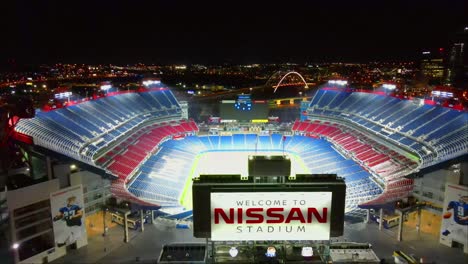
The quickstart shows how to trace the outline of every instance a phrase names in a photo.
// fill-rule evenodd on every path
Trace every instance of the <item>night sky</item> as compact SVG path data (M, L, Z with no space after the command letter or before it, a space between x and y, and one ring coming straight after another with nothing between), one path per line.
M340 61L409 60L416 58L422 49L448 46L451 34L464 28L468 23L468 7L465 0L422 1L418 0L366 1L351 0L336 1L332 0L322 1L257 1L253 0L185 1L166 0L162 1L106 1L102 0L88 1L16 1L0 1L1 17L0 62L13 61L24 63L138 63L226 63Z

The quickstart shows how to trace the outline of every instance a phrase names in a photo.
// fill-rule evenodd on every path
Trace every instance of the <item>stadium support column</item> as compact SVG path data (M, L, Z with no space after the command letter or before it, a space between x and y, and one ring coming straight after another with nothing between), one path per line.
M128 229L128 216L130 213L130 211L126 211L128 212L125 212L124 217L124 242L127 243L129 242Z
M383 223L383 208L380 209L379 218L379 231L383 230L382 229Z
M140 209L140 216L141 228L141 232L144 232L144 218L145 220L144 216L144 212L143 209Z
M154 224L154 210L151 210L151 223Z
M403 222L404 212L398 210L399 215L400 215L398 224L398 228L397 239L398 241L402 241Z
M417 210L418 215L417 226L416 225L417 229L418 235L420 234L421 220L421 209L419 206Z
M370 209L366 209L366 223L369 223L370 221Z
M52 180L53 178L53 172L52 167L51 160L49 156L46 156L46 164L47 174L48 180Z
M107 234L106 216L108 209L109 208L104 208L103 211L103 232L102 236L106 236Z

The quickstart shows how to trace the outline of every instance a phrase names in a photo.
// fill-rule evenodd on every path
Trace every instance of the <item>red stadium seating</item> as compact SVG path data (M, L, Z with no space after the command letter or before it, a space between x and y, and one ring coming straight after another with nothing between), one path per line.
M102 163L112 160L107 166L107 168L110 172L118 177L118 179L113 181L112 184L111 189L114 194L120 197L143 204L152 205L137 198L127 191L124 185L133 172L145 159L151 152L156 150L160 142L167 137L187 132L188 133L192 133L199 130L193 121L186 122L182 121L180 125L176 124L152 125L135 132L130 138L123 141L120 145L115 147L96 161Z

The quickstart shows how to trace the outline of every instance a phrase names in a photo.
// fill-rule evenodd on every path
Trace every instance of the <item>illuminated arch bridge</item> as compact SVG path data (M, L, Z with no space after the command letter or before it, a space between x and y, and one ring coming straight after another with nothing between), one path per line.
M284 74L280 71L279 71L270 76L265 85L266 86L272 86L274 89L274 94L279 87L292 86L303 86L307 89L312 83L307 83L304 77L298 72L294 71L290 71ZM275 81L279 78L279 81L275 84L274 85ZM289 82L286 81L289 80Z

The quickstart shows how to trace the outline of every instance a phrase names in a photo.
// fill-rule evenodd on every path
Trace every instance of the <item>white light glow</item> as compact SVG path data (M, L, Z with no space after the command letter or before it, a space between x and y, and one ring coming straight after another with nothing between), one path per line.
M312 247L303 247L301 253L302 256L305 257L312 257L313 255L313 251Z
M394 84L383 84L382 86L383 88L392 90L396 89L396 85Z
M432 91L432 96L448 97L453 97L453 93L452 92L438 91Z
M276 251L275 247L268 247L267 250L268 251L264 254L268 257L276 257Z
M148 86L156 84L160 84L162 82L158 80L146 80L141 83L145 86Z
M100 89L103 90L107 90L111 88L112 88L112 86L108 84L109 85L101 85Z
M343 85L347 85L348 83L347 81L343 80L329 80L328 83L331 84Z
M19 247L19 243L14 243L12 246L13 249L18 249Z
M232 257L236 257L238 254L238 249L235 247L231 247L229 251L230 256Z
M58 99L70 97L72 94L72 92L62 92L64 93L59 93L54 95L54 97Z

